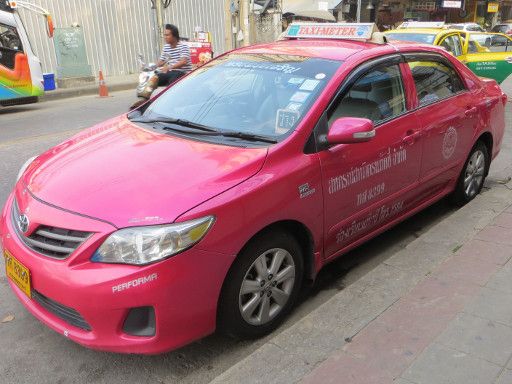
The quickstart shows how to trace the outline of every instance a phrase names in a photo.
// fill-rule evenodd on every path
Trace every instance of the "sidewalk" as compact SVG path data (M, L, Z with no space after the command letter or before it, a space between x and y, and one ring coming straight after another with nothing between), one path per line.
M512 238L512 182L503 185L491 177L486 184L488 188L471 203L460 209L359 280L342 291L298 322L271 339L252 354L216 378L212 383L261 383L422 384L452 383L461 384L512 384Z
M42 101L48 101L80 96L98 94L99 88L98 79L92 84L69 88L62 88L51 91L46 91L40 99ZM138 83L138 74L128 74L130 75L105 77L105 81L108 88L109 92L113 92L125 90L133 89L135 94L135 89Z

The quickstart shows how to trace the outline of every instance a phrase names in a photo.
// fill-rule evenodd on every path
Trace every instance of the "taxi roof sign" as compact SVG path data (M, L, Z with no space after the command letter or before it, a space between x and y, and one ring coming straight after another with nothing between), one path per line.
M444 21L434 22L420 22L412 21L410 22L404 22L397 28L399 29L412 28L443 28L445 27L445 23Z
M374 32L378 31L374 23L292 23L288 28L284 36L286 38L309 38L332 39L346 39L367 40L371 39Z

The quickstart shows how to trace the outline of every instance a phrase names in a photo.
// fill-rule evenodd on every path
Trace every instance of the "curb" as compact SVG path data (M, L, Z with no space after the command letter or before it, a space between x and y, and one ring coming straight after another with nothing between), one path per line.
M53 91L46 92L43 96L40 97L40 102L44 102L49 101L58 100L75 97L98 94L98 84L93 84L89 85L75 88L64 89L60 89ZM133 89L135 94L135 89L137 85L137 81L127 81L125 82L115 83L108 86L109 92L123 91L126 90Z

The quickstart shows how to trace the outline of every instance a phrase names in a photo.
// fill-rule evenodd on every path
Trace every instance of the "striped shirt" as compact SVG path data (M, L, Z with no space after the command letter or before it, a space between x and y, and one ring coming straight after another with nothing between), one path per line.
M170 44L164 44L161 56L160 55L160 60L164 61L170 66L174 65L182 59L186 57L187 64L177 69L187 72L191 71L192 67L189 47L185 44L178 42L177 46L173 49Z

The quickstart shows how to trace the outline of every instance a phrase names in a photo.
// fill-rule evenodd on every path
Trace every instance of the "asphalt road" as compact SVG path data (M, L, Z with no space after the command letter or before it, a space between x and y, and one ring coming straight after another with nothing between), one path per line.
M92 351L77 345L49 329L30 315L10 292L4 273L0 271L0 321L10 315L15 316L12 321L0 323L0 383L164 383L206 383L248 355L269 338L246 342L236 341L220 335L213 335L176 351L158 356L142 356L122 355ZM133 102L133 91L115 93L112 98L102 99L90 96L18 107L0 109L0 202L2 206L15 181L18 170L26 159L41 152L83 129L126 111L126 106ZM281 329L288 327L327 300L339 290L349 285L374 268L425 231L452 213L454 208L442 201L347 255L341 260L330 265L323 270L314 286L303 293L299 305ZM499 182L501 177L510 173L512 146L508 139L506 145L493 168L491 182ZM2 257L0 269L4 269Z

